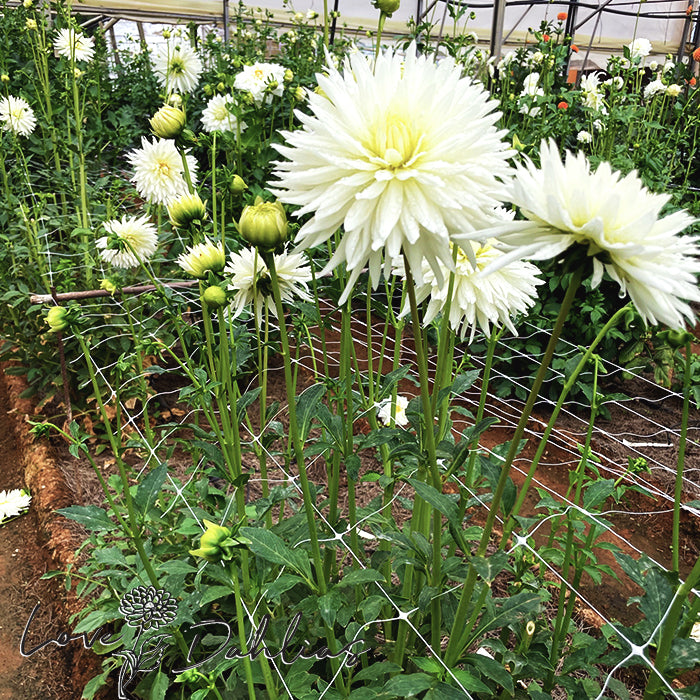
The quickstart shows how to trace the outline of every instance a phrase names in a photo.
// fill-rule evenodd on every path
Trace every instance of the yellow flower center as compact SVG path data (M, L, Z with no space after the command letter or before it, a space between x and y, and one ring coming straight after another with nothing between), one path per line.
M181 57L178 56L173 58L170 62L170 73L175 74L181 74L184 70L184 62Z
M156 170L158 175L164 178L169 178L171 175L171 166L167 161L161 160L156 163Z
M254 70L254 75L256 79L261 81L264 79L265 75L264 71L259 68Z
M416 156L422 139L419 130L410 127L401 117L390 114L373 131L373 142L370 146L371 150L393 170L403 167Z

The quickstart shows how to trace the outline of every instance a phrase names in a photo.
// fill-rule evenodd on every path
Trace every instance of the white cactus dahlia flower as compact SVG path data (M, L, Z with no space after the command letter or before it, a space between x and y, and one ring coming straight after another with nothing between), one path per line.
M509 176L508 158L512 155L502 138L505 133L494 126L500 115L485 89L462 75L462 69L449 58L438 63L417 53L412 44L405 57L387 50L375 63L358 52L346 58L342 72L329 63L328 74L316 76L322 93L308 96L312 115L296 113L304 128L283 134L288 145L274 145L288 160L277 163L274 193L283 202L300 206L297 216L313 212L313 217L302 226L297 237L298 250L318 245L329 239L340 226L345 233L326 269L331 270L343 261L351 274L343 301L368 262L372 282L377 285L383 261L387 273L404 253L414 276L421 283L422 261L426 259L440 281L443 277L439 261L448 269L453 269L449 239L457 233L479 238L479 229L491 223L493 208L508 197L501 179Z
M101 258L106 262L117 267L124 268L135 267L149 259L156 250L158 241L156 228L149 220L147 214L140 217L124 215L121 220L106 221L103 225L108 235L97 239L96 244Z
M700 271L699 248L693 237L678 235L695 221L686 211L677 211L659 219L660 212L671 196L652 193L645 188L635 171L624 177L604 162L593 172L583 153L568 153L563 162L554 141L543 142L541 146L541 167L537 168L530 162L518 168L510 201L519 207L526 220L506 222L489 230L510 250L488 269L494 270L515 259L529 258L541 260L557 256L576 244L585 246L587 255L593 258L593 288L600 283L605 272L620 285L622 295L627 293L645 321L655 324L660 322L677 329L695 317L685 300L700 301L696 277Z

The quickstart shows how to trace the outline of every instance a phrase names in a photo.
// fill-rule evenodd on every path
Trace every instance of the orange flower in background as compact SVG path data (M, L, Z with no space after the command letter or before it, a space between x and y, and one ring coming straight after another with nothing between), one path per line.
M689 4L686 11L686 15L689 16L692 14L693 9L693 5L691 4Z
M568 14L565 12L560 12L559 14L558 12L557 19L560 21L564 21L568 18Z
M696 78L694 77L692 77L689 82L689 85L693 87L696 85Z
M572 52L578 53L579 51L578 47L574 44L571 44L570 48Z
M550 40L550 36L547 34L543 34L543 40L544 42L548 42Z
M567 102L563 101L562 101L557 104L558 109L568 109L569 106Z
M692 56L693 60L697 61L695 62L700 62L700 46L693 51Z

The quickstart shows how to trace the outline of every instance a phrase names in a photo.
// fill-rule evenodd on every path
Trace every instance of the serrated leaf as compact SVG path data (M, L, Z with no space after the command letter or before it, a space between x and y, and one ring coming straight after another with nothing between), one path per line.
M293 550L277 535L265 529L244 527L240 529L241 534L250 540L249 548L253 553L274 564L282 566L291 566L295 571L310 581L311 573L309 561L305 554Z
M141 512L145 514L150 508L154 502L164 482L167 475L167 464L162 462L159 466L149 471L143 480L139 483L136 494L134 497L134 503Z
M110 530L114 528L114 524L103 509L96 506L79 506L75 505L59 509L56 512L67 518L75 521L79 523L89 530Z

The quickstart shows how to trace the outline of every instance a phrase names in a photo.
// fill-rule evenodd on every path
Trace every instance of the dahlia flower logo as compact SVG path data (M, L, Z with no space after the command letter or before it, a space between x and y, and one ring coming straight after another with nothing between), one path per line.
M166 590L142 586L138 586L124 595L120 603L119 610L127 625L137 630L131 649L124 649L114 654L124 659L118 678L118 699L126 700L125 689L139 671L152 671L158 667L167 646L166 641L174 636L168 633L158 633L158 630L169 625L176 619L178 604L174 597Z

